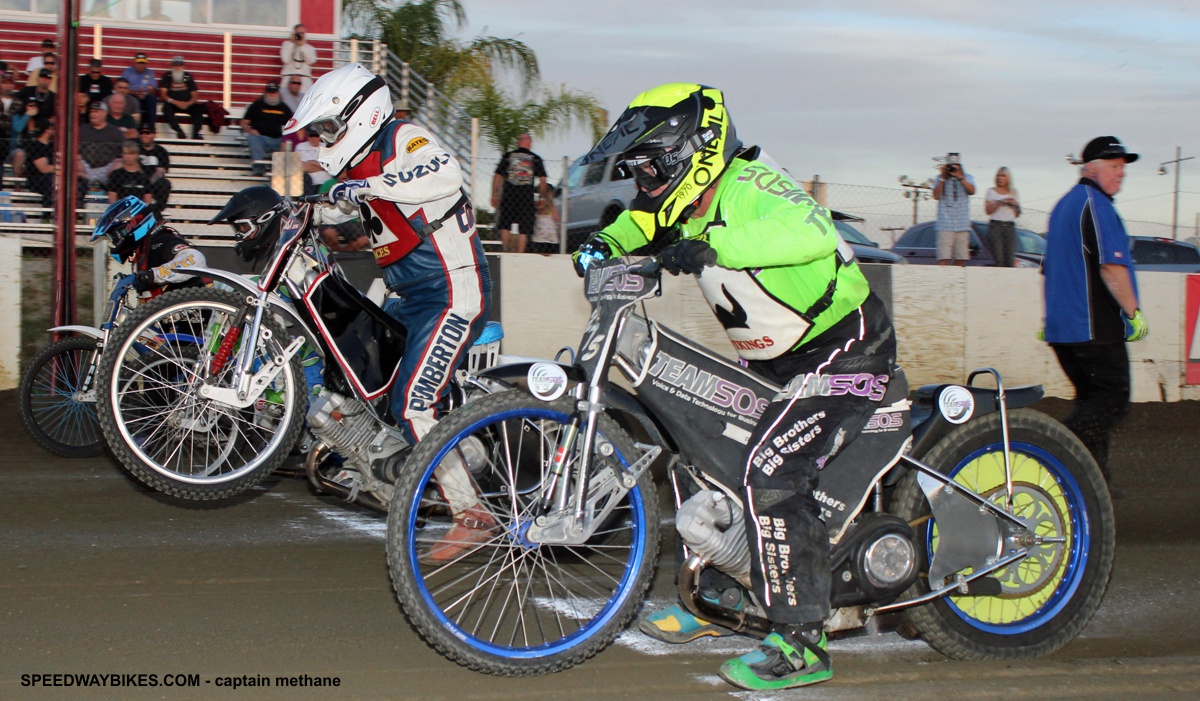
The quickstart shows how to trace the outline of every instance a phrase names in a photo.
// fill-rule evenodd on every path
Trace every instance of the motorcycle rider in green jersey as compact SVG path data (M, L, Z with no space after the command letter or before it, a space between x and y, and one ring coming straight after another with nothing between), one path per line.
M661 248L660 260L669 273L695 275L703 294L746 366L783 388L765 410L744 452L742 494L749 547L756 558L751 568L752 595L772 623L772 631L757 649L722 664L719 674L733 685L752 690L791 688L821 682L833 676L823 625L830 612L829 539L816 495L822 469L839 469L834 459L857 435L878 405L894 369L896 350L892 322L881 301L872 293L849 248L838 236L828 213L783 171L759 160L758 148L745 148L737 138L720 90L700 84L667 84L639 94L583 162L596 162L618 154L617 165L633 177L639 190L628 211L581 246L572 258L579 274L599 259ZM675 643L732 633L675 605L641 619L640 628L652 637ZM703 595L738 586L711 568Z

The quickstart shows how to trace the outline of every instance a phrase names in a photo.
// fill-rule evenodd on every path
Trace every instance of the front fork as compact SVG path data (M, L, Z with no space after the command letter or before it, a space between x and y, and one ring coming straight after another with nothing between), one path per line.
M267 292L261 292L256 296L247 296L244 303L231 318L231 322L215 348L209 347L214 354L206 381L198 390L201 397L218 401L236 408L245 408L254 402L304 344L306 339L302 336L295 337L279 357L265 359L263 366L256 373L254 367L255 354L260 341L269 341L271 332L261 324L263 315L269 304ZM240 340L239 361L234 371L235 377L230 388L218 388L208 384L223 371L225 363L233 352L235 344ZM250 306L255 310L244 334L242 328L248 325L236 322L244 318ZM222 330L218 327L213 329L213 342Z

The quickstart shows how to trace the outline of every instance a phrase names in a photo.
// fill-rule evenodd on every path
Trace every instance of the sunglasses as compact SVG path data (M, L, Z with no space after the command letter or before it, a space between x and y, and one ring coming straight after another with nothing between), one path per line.
M288 84L291 85L302 85L302 82L300 81L292 81Z

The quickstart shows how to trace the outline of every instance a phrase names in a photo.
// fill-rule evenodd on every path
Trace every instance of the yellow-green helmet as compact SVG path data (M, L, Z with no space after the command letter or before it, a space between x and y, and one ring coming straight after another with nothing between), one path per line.
M639 192L630 203L631 216L648 238L688 217L700 196L712 186L741 148L733 125L725 109L723 93L719 89L692 83L671 83L640 93L630 104L598 144L582 159L583 163L596 162L618 154L617 165L637 181ZM649 194L664 187L657 195Z

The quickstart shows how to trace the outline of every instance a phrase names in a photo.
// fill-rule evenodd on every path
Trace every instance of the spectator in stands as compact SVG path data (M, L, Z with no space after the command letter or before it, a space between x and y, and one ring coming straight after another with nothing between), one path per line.
M302 24L296 24L290 38L281 44L280 57L283 64L282 79L287 83L292 76L300 76L302 83L302 91L307 91L312 83L312 74L313 68L317 61L317 54L315 48L306 41L306 27Z
M294 113L302 100L306 92L303 88L303 79L299 76L291 76L286 79L284 89L281 93L281 97L283 101Z
M144 172L139 158L140 146L136 141L130 140L123 143L121 147L121 161L120 166L116 168L109 174L106 184L107 197L110 203L128 196L133 196L149 204L153 204L153 198L151 192L149 179ZM156 205L156 211L162 211Z
M143 169L150 181L150 190L158 211L162 211L168 203L172 188L171 183L166 176L170 166L169 154L162 146L155 141L155 129L148 125L142 125L139 134L139 155Z
M261 176L265 173L266 167L260 163L269 154L279 149L283 128L293 115L292 110L282 101L278 83L270 80L266 85L263 95L248 106L241 121L242 130L246 137L252 161L252 175Z
M103 100L113 93L113 80L102 74L102 63L100 59L93 58L89 62L89 69L87 73L79 77L78 91L87 94L89 98L89 102Z
M23 102L17 95L14 82L15 77L11 71L3 70L0 74L0 189L3 189L2 180L3 165L7 162L11 152L15 150L16 146L13 140L14 132L13 118L16 111L15 107L20 107L23 114ZM23 128L24 120L21 125Z
M79 145L79 173L85 177L89 186L104 186L110 173L121 164L121 145L124 140L121 130L107 122L108 113L107 106L102 102L94 102L89 106L88 123L79 127L78 141Z
M301 133L305 134L305 141L297 146L295 150L301 157L301 167L304 173L304 195L311 195L320 192L322 186L333 177L320 165L317 159L321 143L319 137L315 132L309 133L302 129Z
M47 53L43 59L44 64L42 68L38 70L36 74L28 77L26 84L27 87L33 87L41 84L40 80L43 74L48 74L50 79L47 88L53 92L57 92L58 58L52 53Z
M398 98L393 101L394 113L394 118L406 121L412 121L411 112L406 100Z
M52 209L54 202L54 188L55 174L57 169L55 164L54 127L52 123L48 123L45 127L41 129L37 136L26 148L26 155L29 164L29 168L26 174L26 184L29 190L42 195L42 206L48 209Z
M138 111L141 116L141 124L155 125L158 99L157 92L158 82L153 71L148 68L148 60L146 54L138 51L135 56L133 65L125 68L120 77L127 82L131 96L138 101Z
M162 117L175 132L178 138L185 139L184 133L176 117L177 112L185 112L191 116L192 124L192 140L203 140L200 131L207 113L206 107L197 101L198 87L191 74L184 69L185 62L182 56L177 55L172 58L170 71L161 78L159 85L159 98L163 102Z
M542 158L530 150L533 141L528 133L518 136L518 148L503 154L494 173L492 195L492 205L497 208L496 225L500 231L504 251L524 253L535 224L535 191L543 199L550 198L546 181L547 176Z
M173 21L171 17L162 12L162 0L149 0L149 12L139 18L142 20L168 22Z
M42 41L40 52L29 59L23 73L27 76L32 76L43 67L45 57L47 53L53 53L55 49L55 43L53 39L47 38Z
M37 128L42 129L55 114L55 94L50 88L52 74L49 69L43 68L38 71L37 86L27 86L21 89L18 94L26 105L27 114L38 123Z
M76 97L75 106L77 113L77 124L82 125L87 122L89 109L91 102L88 98L87 93L77 92L75 96Z
M124 138L134 140L138 139L138 124L133 115L126 113L127 100L125 95L118 93L113 93L107 101L108 109L108 122L122 130Z

